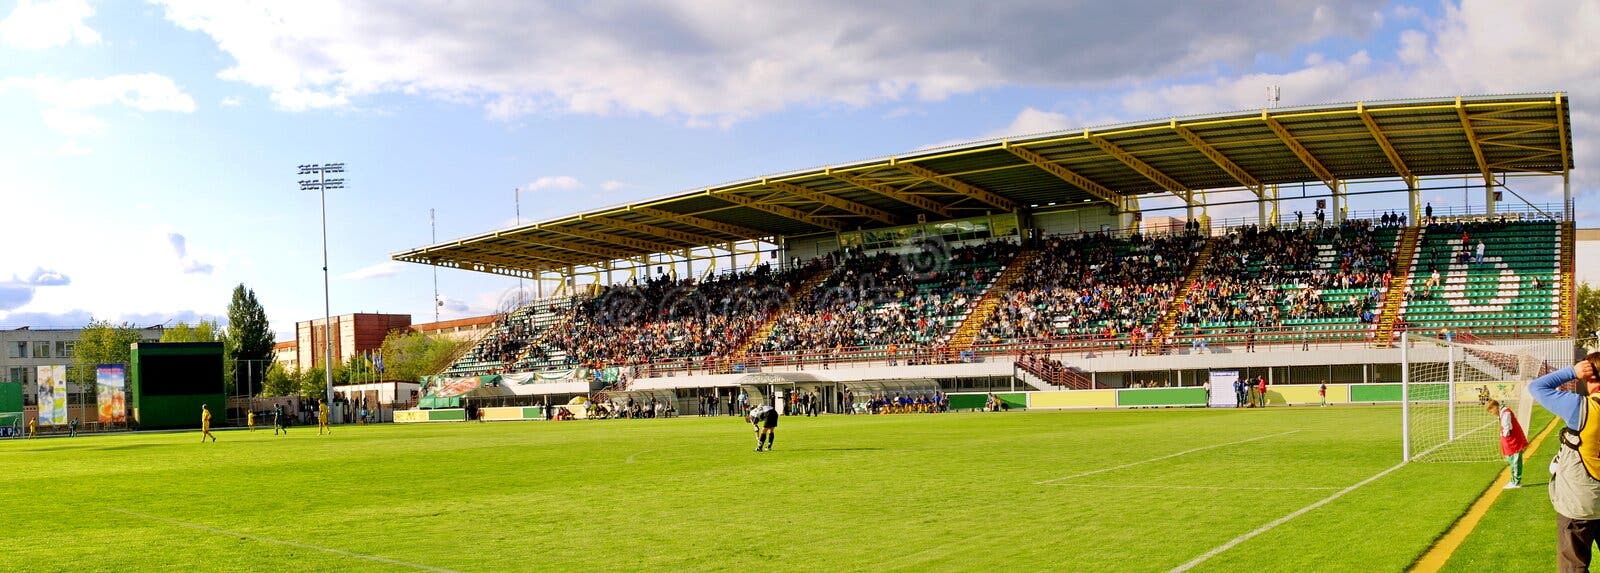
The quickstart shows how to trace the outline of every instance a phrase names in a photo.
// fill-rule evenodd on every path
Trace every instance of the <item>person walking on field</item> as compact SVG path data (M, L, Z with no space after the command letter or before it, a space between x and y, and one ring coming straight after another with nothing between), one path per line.
M329 425L329 407L326 401L321 401L318 407L318 420L319 428L318 435L331 435L331 428Z
M1320 383L1319 390L1319 395L1322 407L1327 406L1327 384L1325 380Z
M1561 433L1561 444L1551 464L1552 476L1548 487L1549 497L1556 514L1558 570L1564 572L1587 572L1594 545L1600 534L1600 378L1596 375L1600 366L1600 352L1595 352L1571 367L1547 374L1530 383L1529 392L1542 407L1561 418L1566 423ZM1566 392L1559 389L1564 383L1577 381L1575 392Z
M253 432L255 425L255 416L253 410L247 413L247 423L248 431Z
M1486 409L1499 420L1502 454L1506 459L1511 477L1503 489L1516 489L1521 487L1522 467L1522 454L1529 443L1521 425L1510 408L1504 407L1496 400L1490 399L1486 405Z
M202 411L201 419L202 425L202 442L203 444L208 436L212 442L216 442L216 437L211 433L210 428L212 416L208 409L208 405L202 404Z
M285 413L283 405L280 404L274 407L273 415L274 435L278 435L281 431L283 435L287 435L287 431L285 423Z
M1267 382L1265 378L1261 376L1258 376L1257 385L1257 395L1258 407L1266 408L1267 402Z

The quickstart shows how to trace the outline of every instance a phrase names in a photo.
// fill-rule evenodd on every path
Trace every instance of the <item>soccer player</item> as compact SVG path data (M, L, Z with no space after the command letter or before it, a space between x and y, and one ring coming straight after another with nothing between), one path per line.
M247 413L247 423L248 431L253 432L255 424L255 418L253 410Z
M1319 395L1321 402L1321 406L1324 407L1327 405L1327 384L1325 380L1320 383L1319 390Z
M287 433L284 417L285 413L282 403L275 406L273 414L274 436L279 435L280 430L285 436Z
M30 439L37 436L37 418L29 419L28 426L28 436Z
M326 401L321 401L318 407L318 417L319 431L318 435L331 435L331 428L329 425L329 407Z
M778 423L778 411L769 405L763 404L750 411L750 419L755 428L758 441L758 445L755 451L760 452L764 448L769 451L772 449L772 444L775 434L775 429Z
M201 419L202 425L202 442L203 444L208 436L212 442L216 442L216 437L211 433L210 428L212 416L208 409L208 405L202 404L202 411Z
M1531 382L1528 390L1541 406L1560 417L1565 423L1561 436L1561 444L1551 465L1552 475L1548 488L1550 500L1557 515L1558 547L1558 567L1560 571L1588 571L1595 539L1600 538L1600 394L1600 378L1596 375L1600 366L1600 352L1590 354L1572 367L1547 374ZM1560 391L1560 385L1577 380L1575 393Z
M1498 417L1500 424L1501 445L1502 455L1505 456L1510 470L1510 479L1503 489L1516 489L1521 487L1520 481L1522 474L1522 453L1529 443L1519 422L1510 408L1502 406L1498 401L1492 399L1487 402L1486 407L1489 413Z

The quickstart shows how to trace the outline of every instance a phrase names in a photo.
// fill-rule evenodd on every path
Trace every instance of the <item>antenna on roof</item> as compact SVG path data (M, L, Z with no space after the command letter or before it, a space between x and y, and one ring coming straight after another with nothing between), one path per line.
M1279 85L1269 85L1266 89L1266 107L1271 108L1275 108L1280 100L1281 98L1281 90Z

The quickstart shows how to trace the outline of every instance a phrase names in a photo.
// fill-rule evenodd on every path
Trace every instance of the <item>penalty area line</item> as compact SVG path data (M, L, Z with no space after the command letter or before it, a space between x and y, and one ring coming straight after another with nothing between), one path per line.
M461 573L454 570L420 564L384 557L291 541L283 540L216 528L196 523L188 522L116 508L107 508L113 511L127 515L217 534L237 537L255 541L317 551L376 562L442 573Z
M1198 447L1178 452L1144 460L1132 462L1116 466L1089 471L1053 479L1035 482L1035 485L1048 485L1058 482L1127 468L1181 456L1196 452L1256 441L1299 432L1301 430L1292 430L1284 432L1259 436L1231 442Z

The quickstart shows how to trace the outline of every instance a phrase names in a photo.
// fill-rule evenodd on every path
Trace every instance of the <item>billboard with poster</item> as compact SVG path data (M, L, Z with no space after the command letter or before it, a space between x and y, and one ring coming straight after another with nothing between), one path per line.
M61 365L37 367L37 386L38 424L43 425L62 425L67 423L67 399L65 366Z
M121 424L126 422L126 402L125 393L126 367L121 364L104 364L96 366L96 389L98 420L99 424Z
M1213 408L1220 407L1230 408L1239 406L1234 385L1240 378L1239 370L1211 370L1208 377L1209 385L1209 391L1208 406Z

